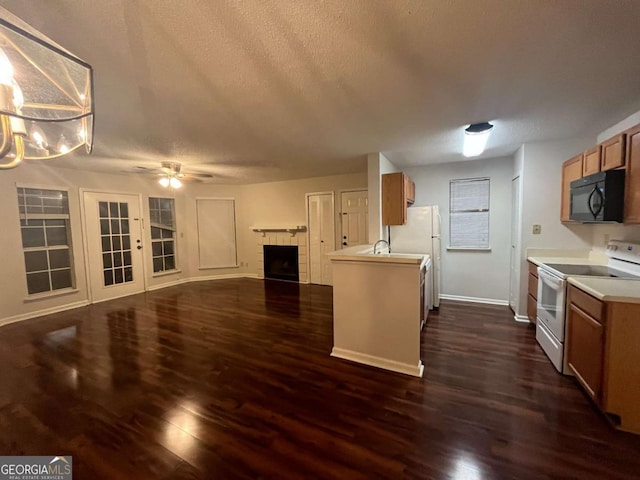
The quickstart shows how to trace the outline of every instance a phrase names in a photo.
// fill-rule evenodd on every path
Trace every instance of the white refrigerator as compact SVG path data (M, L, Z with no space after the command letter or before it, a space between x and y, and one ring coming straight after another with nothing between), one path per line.
M405 225L390 227L390 244L391 252L396 253L429 254L432 262L429 277L431 288L431 297L434 309L439 307L441 279L440 275L441 247L440 233L441 229L441 219L438 206L409 207L407 213L407 221Z

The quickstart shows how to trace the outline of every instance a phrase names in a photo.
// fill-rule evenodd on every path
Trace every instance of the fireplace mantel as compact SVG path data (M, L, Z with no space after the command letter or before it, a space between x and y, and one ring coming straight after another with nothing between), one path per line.
M294 236L299 232L306 232L307 228L306 225L285 225L281 226L254 226L250 227L253 232L261 233L264 238L266 232L287 232Z

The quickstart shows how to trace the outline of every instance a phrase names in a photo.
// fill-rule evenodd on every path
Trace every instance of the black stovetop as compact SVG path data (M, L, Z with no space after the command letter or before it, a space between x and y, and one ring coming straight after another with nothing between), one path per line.
M605 277L632 278L638 278L637 276L622 271L599 265L583 265L561 264L545 264L549 267L566 275L592 276Z

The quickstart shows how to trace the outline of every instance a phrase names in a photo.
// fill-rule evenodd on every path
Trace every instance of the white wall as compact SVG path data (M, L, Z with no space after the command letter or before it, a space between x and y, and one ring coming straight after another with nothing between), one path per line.
M382 223L381 204L381 193L382 189L381 182L381 175L389 173L393 173L401 171L381 153L372 153L367 156L368 172L368 195L369 242L373 243L380 239L388 239Z
M439 205L442 218L442 294L453 298L459 297L507 304L509 288L510 252L511 184L513 169L513 157L485 159L409 168L404 171L416 183L416 197L414 206ZM490 178L490 251L467 251L445 250L449 243L449 183L452 179L486 177Z
M560 141L525 144L516 158L516 164L514 170L518 171L521 162L522 193L520 263L520 290L517 315L524 318L526 314L526 306L528 282L527 249L532 248L591 249L593 225L584 225L562 224L560 220L562 164L563 162L594 144L595 138L587 137ZM535 224L541 225L541 234L534 235L531 228Z

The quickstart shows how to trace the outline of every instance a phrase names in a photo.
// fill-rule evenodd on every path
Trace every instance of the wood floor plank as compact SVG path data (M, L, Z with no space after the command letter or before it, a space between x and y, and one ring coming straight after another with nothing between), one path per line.
M640 437L612 430L571 378L559 375L537 345L533 327L516 323L506 307L447 302L431 318L421 337L425 376L419 379L329 357L332 346L332 288L252 279L233 279L176 286L0 327L0 454L36 455L73 454L76 479L144 478L174 479L309 478L369 479L374 478L441 479L529 478L632 479L640 472Z

